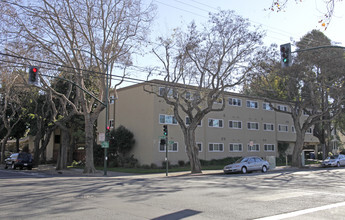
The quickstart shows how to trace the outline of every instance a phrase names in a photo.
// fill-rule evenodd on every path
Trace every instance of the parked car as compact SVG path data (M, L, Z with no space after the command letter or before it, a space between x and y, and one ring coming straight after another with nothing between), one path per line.
M30 153L26 153L22 152L23 153L17 153L11 154L11 156L5 160L5 169L7 169L9 167L13 168L11 169L16 169L18 166L21 170L22 169L25 167L29 170L31 170L33 166L33 161L32 157Z
M323 167L332 166L338 166L336 167L344 166L345 164L345 155L341 154L337 155L336 155L328 157L321 163Z
M269 163L261 158L256 156L252 156L248 157L243 157L236 161L235 163L225 166L223 170L225 174L232 173L241 172L245 174L246 173L252 171L258 171L267 172L269 168Z

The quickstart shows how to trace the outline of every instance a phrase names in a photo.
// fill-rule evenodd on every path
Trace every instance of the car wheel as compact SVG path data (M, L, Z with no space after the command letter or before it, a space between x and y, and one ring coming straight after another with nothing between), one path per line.
M267 167L264 165L262 168L262 172L265 173L267 172Z
M245 166L241 168L241 172L244 174L248 173L247 172L247 168Z
M6 170L8 167L6 163L5 168Z
M340 163L338 161L337 163L337 167L340 167Z
M26 169L31 170L32 170L32 167L30 166Z
M11 167L12 169L16 169L16 167L14 163L12 163Z

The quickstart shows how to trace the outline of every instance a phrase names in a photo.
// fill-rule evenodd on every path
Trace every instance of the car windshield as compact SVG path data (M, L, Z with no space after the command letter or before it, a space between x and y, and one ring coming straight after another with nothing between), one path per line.
M328 160L333 159L337 159L339 155L333 155L335 156L331 156L327 158Z
M235 163L247 162L249 158L247 157L243 157L245 158L241 157L243 158L238 159Z

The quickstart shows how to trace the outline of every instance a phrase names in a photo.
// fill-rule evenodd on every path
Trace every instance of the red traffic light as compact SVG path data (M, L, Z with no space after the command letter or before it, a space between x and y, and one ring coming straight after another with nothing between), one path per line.
M106 129L109 130L110 130L110 127L108 125Z
M33 70L32 71L35 73L39 70L35 67L31 69Z

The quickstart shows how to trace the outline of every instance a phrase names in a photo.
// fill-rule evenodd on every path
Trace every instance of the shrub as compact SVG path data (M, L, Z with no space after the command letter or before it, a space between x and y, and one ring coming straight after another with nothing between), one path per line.
M185 161L184 160L180 160L179 159L178 164L180 167L184 167L185 165Z

